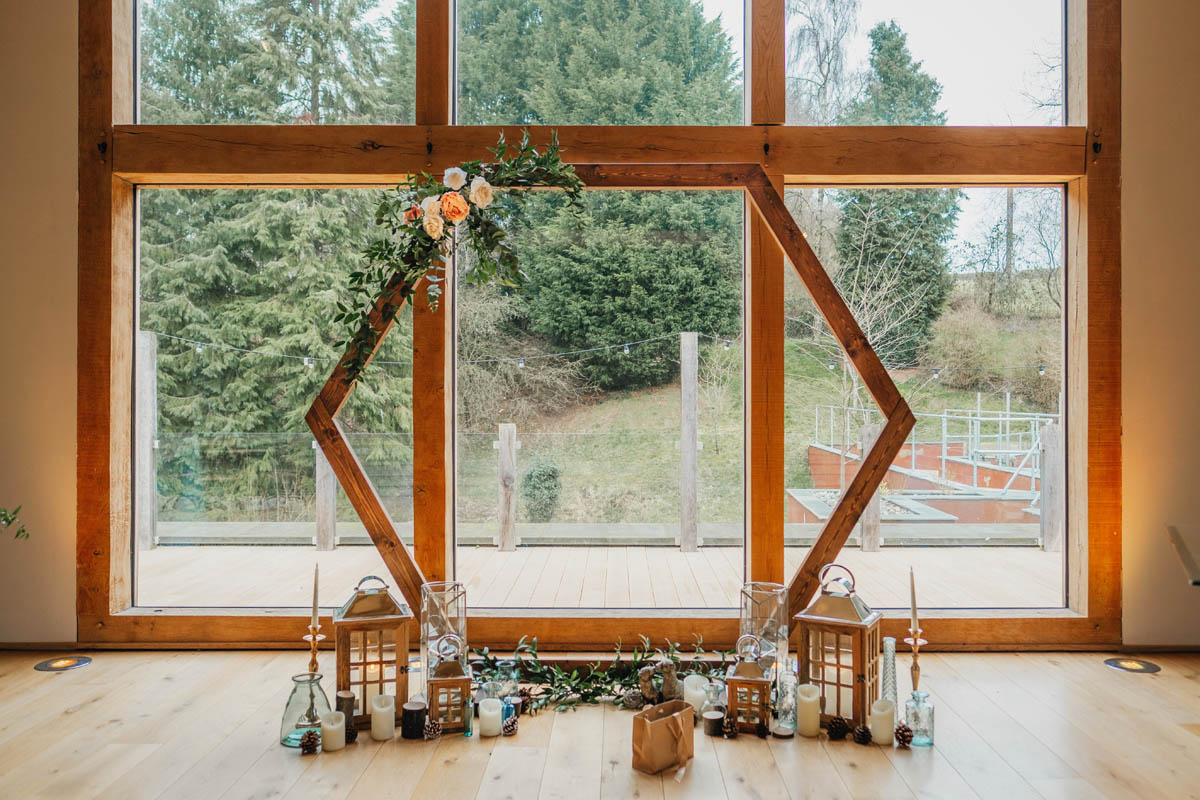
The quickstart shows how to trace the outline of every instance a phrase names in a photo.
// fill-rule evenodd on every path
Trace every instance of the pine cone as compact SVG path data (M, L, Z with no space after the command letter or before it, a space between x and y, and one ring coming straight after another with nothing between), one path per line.
M645 706L645 700L640 689L636 688L626 690L622 697L622 705L624 709L637 711Z
M913 730L906 724L902 722L896 726L894 733L896 740L900 748L908 748L912 743L914 735Z
M530 713L532 708L533 696L531 690L527 687L522 686L518 690L518 695L522 701L522 707L518 710L518 714Z
M300 740L300 750L302 755L309 755L314 754L318 751L320 744L320 734L315 730L308 730L302 736Z
M426 719L424 727L424 736L425 740L436 740L441 736L442 730L441 723L431 716Z
M756 725L755 732L757 737L761 739L767 738L769 734L769 729L765 721L761 721Z
M506 736L511 736L517 734L519 725L517 716L513 716L503 721L502 727L502 733Z
M872 736L870 728L865 724L861 724L854 728L853 733L853 738L855 742L861 745L866 745L870 744L872 740Z
M737 738L738 733L738 726L735 718L731 716L727 715L724 720L723 725L723 737L727 739Z
M828 738L835 741L844 740L849 732L850 728L846 719L840 716L834 716L827 722L827 730Z
M348 719L346 723L345 732L345 741L347 745L356 743L359 731L353 720Z

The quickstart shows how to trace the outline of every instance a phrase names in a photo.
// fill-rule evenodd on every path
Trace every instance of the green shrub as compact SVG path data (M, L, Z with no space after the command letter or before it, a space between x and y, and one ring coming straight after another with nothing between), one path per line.
M941 368L941 379L945 385L964 390L989 390L997 376L991 368L995 366L1000 339L1000 326L990 314L970 303L947 309L932 325L931 336L924 349L924 361L930 368Z
M549 522L558 506L562 487L560 468L555 462L543 459L535 459L523 473L520 483L520 494L529 522Z

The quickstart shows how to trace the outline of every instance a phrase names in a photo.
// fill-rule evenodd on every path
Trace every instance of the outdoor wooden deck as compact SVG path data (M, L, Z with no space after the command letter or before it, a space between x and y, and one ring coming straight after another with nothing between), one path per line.
M523 547L507 554L490 547L463 547L458 550L457 576L467 585L470 604L479 607L622 608L735 607L744 572L741 547L705 547L692 554L671 547L594 547ZM305 606L311 603L313 564L321 564L321 606L332 608L342 604L359 578L371 574L388 576L373 546L343 546L323 553L304 546L159 547L138 554L136 602L142 606ZM1026 547L886 548L873 554L847 548L838 559L856 574L861 595L875 608L903 608L908 606L908 567L916 568L921 604L928 608L1055 607L1063 605L1063 555ZM806 548L787 548L786 565L789 575L799 566Z

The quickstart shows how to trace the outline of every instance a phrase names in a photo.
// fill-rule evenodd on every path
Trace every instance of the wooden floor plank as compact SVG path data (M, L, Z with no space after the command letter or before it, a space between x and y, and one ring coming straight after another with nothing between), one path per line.
M797 737L792 740L770 739L771 751L777 768L789 795L793 800L848 800L852 796L818 738Z
M602 768L603 709L596 706L585 706L573 711L555 712L553 731L546 757L546 766L537 797L541 800L593 800L600 797Z
M631 768L632 748L633 715L607 703L603 708L603 723L602 768L600 780L600 795L603 800L628 800L635 797L641 800L663 800L663 778L658 775L648 775Z

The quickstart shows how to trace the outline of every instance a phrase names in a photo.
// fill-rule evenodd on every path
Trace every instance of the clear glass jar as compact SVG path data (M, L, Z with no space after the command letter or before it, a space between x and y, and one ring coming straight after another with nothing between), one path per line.
M703 717L704 712L716 710L725 713L725 707L722 700L722 695L725 689L725 684L719 680L712 680L705 689L706 698L700 710L700 716Z
M302 673L292 676L293 687L286 704L281 723L280 742L283 746L299 748L302 736L310 730L315 731L319 737L321 717L330 713L331 707L320 683L322 675L318 673Z
M912 746L933 746L934 734L934 705L927 692L919 691L914 691L906 704L906 723L913 731Z
M789 662L786 667L779 673L777 681L775 711L776 709L776 718L775 725L782 730L794 733L797 725L797 707L798 675Z
M896 639L892 637L884 637L882 641L883 645L882 654L881 677L881 697L892 702L894 709L898 706L897 680L896 673Z
M788 648L788 621L787 590L782 584L766 582L748 582L743 585L740 596L739 637L753 636L757 641L757 651L760 664L773 676L786 668Z
M435 582L422 584L421 595L420 641L423 674L422 695L428 697L428 677L450 677L470 675L468 657L466 621L466 598L463 584L455 582Z
M516 661L512 660L502 660L497 662L493 680L498 681L503 685L501 697L513 696L518 694L520 672Z

